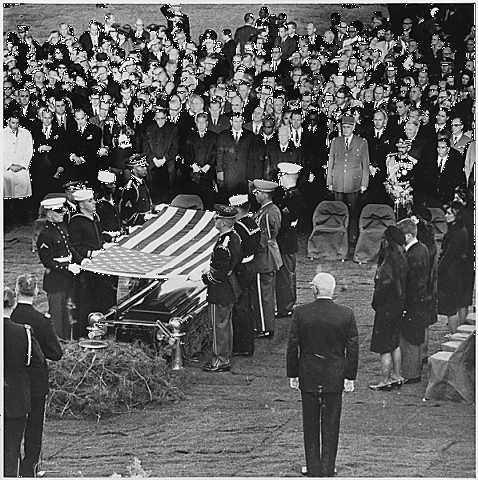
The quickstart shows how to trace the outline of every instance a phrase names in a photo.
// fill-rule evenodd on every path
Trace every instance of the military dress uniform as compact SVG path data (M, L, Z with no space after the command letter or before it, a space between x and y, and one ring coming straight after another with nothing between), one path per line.
M202 281L207 287L208 312L212 328L213 342L211 363L203 367L207 371L230 371L230 358L232 353L233 341L232 312L233 306L238 300L240 289L234 270L241 257L241 240L236 231L230 230L220 235L214 246L211 256L209 270L202 275ZM233 216L238 213L235 208L224 206L219 206L236 213L228 216Z
M73 336L75 340L87 336L88 316L91 312L97 311L104 312L115 303L111 301L111 297L106 293L110 291L109 283L110 279L108 276L83 270L77 277L75 288L75 296L77 307L77 321L73 329ZM100 221L96 213L93 220L81 213L77 213L71 219L68 226L71 240L82 260L92 257L93 252L101 249L103 245L103 240Z
M260 229L260 240L258 250L254 258L254 266L256 273L256 284L254 290L254 307L258 312L256 323L256 328L259 336L273 336L275 327L275 293L276 273L283 264L277 240L277 236L281 225L281 213L278 207L271 202L261 206L259 210L255 213L253 217ZM277 185L273 182L254 180L254 186L261 183Z
M130 226L141 225L146 222L145 215L147 213L151 213L153 207L150 192L144 180L139 178L132 174L130 179L122 190L121 197L119 204L119 209L123 223L128 227Z
M277 239L282 259L283 264L277 273L276 282L276 291L277 317L289 316L297 300L296 275L296 255L299 249L297 231L297 225L300 213L307 207L298 188L296 186L288 189L281 187L277 188L273 199L279 208L281 213L281 224Z
M99 218L104 242L113 242L122 232L122 225L121 216L118 207L113 199L109 199L105 197L102 197L96 200L96 212Z
M43 288L47 294L48 303L49 307L48 312L52 320L57 337L67 340L71 340L71 324L70 313L67 307L69 301L73 294L74 278L72 273L68 269L68 265L72 263L79 263L81 258L71 242L66 224L62 222L58 224L51 222L47 220L45 225L38 238L37 245L40 260L46 269L44 274L43 283Z
M234 230L238 233L241 239L242 255L241 261L234 270L241 290L238 301L234 304L232 316L233 330L233 352L247 356L252 356L254 352L255 324L255 311L253 307L253 296L256 274L253 261L259 245L260 237L260 229L250 214L237 220L234 226ZM233 204L233 197L229 200ZM246 202L248 196L244 195Z

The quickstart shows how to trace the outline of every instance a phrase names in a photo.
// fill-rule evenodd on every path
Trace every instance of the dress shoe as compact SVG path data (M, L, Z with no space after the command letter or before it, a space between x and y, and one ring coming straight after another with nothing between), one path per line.
M392 380L391 385L392 388L401 388L404 382L404 379L402 378L396 380Z
M390 383L384 383L380 382L379 384L373 385L369 385L369 388L375 391L390 391L392 388L392 384Z
M301 469L301 475L306 476L313 476L311 473L310 475L306 466L303 466ZM320 475L322 476L333 477L337 476L337 472L338 473L336 468L334 468L334 471L332 475Z
M232 352L232 356L248 357L252 357L253 356L253 352Z
M203 371L208 372L213 372L211 373L218 372L226 372L231 370L231 366L229 365L225 365L214 367L211 363L207 363L203 368Z
M257 338L273 338L274 336L274 331L272 330L270 331L262 331L257 333Z
M421 383L421 377L417 377L415 378L404 378L403 380L403 384L414 384Z

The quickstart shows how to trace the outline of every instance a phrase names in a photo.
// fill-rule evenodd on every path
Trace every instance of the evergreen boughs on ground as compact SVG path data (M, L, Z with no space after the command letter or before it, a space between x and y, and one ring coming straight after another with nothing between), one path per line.
M47 402L47 416L55 418L67 417L80 418L94 418L98 420L103 417L154 404L160 404L179 401L182 395L179 385L179 380L170 376L165 360L138 342L134 344L122 343L108 339L106 348L97 350L83 349L75 342L70 342L63 345L63 357L59 362L50 362L50 392Z

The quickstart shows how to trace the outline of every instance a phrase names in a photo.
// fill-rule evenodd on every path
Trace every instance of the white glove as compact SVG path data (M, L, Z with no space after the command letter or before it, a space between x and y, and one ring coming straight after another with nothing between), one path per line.
M91 257L94 258L102 251L100 250L93 250L91 253Z
M202 171L203 173L207 173L210 169L212 167L208 164L207 164L202 167Z
M81 270L80 266L77 264L69 264L68 267L68 271L69 271L75 275L79 274Z
M347 392L353 392L354 390L354 380L350 380L346 379L344 381L344 391Z
M199 166L195 163L191 166L193 172L195 173L199 173L201 170Z
M91 260L87 258L85 258L81 261L80 265L83 266L87 265L91 263Z
M290 380L290 387L294 389L299 390L299 378L297 377L291 377Z
M312 173L309 173L309 180L308 178L309 183L312 183L314 181L315 177L316 176Z
M370 173L373 178L377 172L378 171L380 170L378 168L373 166L374 165L370 165L369 168Z
M145 220L147 221L154 217L154 214L150 213L145 213L144 216Z

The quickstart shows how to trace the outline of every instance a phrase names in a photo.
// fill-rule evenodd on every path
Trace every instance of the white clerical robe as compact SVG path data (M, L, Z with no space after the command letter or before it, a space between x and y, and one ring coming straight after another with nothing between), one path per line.
M16 136L8 126L3 131L3 144L4 198L22 198L31 196L32 192L29 167L33 154L33 144L32 137L29 131L22 127L18 127L18 133ZM25 168L16 173L9 169L10 166L16 164Z

